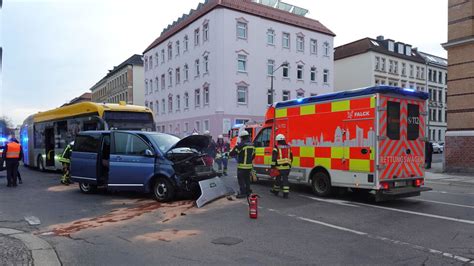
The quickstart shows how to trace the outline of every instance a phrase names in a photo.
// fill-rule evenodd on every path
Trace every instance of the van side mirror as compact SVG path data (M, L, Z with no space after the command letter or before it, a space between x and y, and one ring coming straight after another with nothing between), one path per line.
M145 156L150 157L154 157L155 156L153 152L151 150L147 149L145 151Z

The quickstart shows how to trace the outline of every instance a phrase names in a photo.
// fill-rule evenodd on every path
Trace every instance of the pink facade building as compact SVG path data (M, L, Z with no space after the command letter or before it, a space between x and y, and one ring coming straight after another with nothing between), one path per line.
M271 6L248 0L208 0L167 27L155 41L144 50L145 76L145 104L153 110L158 131L184 136L197 132L202 133L208 129L215 138L219 134L226 134L232 125L249 121L262 121L268 105L271 101L271 79L273 78L274 101L281 101L325 93L333 91L333 43L334 33L319 22L305 17L306 10L277 1Z

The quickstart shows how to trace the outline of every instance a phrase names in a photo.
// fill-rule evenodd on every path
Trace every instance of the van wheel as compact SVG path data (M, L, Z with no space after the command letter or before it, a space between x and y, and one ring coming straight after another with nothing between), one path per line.
M37 160L37 166L38 168L41 172L45 172L46 170L45 168L43 159L41 155L40 155Z
M168 179L164 178L158 178L154 184L153 189L153 195L156 200L160 202L167 202L173 199L175 195L175 189L174 187Z
M96 192L97 190L97 186L86 183L81 183L83 182L79 183L79 187L82 193L87 194L91 194Z
M331 182L329 177L326 173L322 172L317 172L313 175L312 182L312 188L314 193L319 196L324 197L331 195L332 191L332 189Z

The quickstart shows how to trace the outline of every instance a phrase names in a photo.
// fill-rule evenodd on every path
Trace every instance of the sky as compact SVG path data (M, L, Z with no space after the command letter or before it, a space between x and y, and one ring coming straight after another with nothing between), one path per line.
M0 45L3 49L3 62L0 69L0 116L5 115L11 118L16 126L21 124L26 117L39 111L44 111L57 107L86 92L111 69L125 60L133 54L141 54L150 43L161 34L162 29L182 15L198 5L199 0L182 0L176 1L150 0L5 0L0 11ZM447 39L447 0L357 0L286 0L286 2L308 9L308 17L318 20L335 33L334 45L337 46L363 38L381 35L394 40L410 44L422 51L446 58L446 52L441 46Z

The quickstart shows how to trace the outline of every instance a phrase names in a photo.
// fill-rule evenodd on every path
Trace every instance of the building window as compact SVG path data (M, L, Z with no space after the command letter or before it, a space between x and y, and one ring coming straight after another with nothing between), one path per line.
M209 73L209 59L208 55L206 55L203 57L204 61L204 73Z
M172 45L171 42L168 46L168 61L172 59Z
M145 71L149 70L148 69L148 58L145 57L145 65L144 63L145 67Z
M237 91L237 103L240 104L247 104L247 87L243 86L238 86Z
M199 59L196 59L195 62L195 75L196 77L200 75L200 72Z
M152 94L153 92L153 81L151 78L150 80L149 93Z
M443 82L442 79L443 81L442 73L440 70L438 73L438 81L441 85Z
M317 54L317 41L318 40L312 39L310 41L310 53L313 54Z
M274 72L274 65L275 61L273 60L267 60L267 75L269 76L273 76Z
M209 87L204 87L203 90L203 104L205 105L209 105L210 100L210 96Z
M209 120L204 120L203 123L204 121L203 126L203 131L209 131Z
M195 121L195 128L196 132L200 132L200 121Z
M164 114L166 109L165 106L165 99L162 99L162 105L161 103L162 110L162 114Z
M187 64L185 64L184 67L184 81L188 81L189 77L189 68Z
M168 97L168 113L172 113L173 107L173 99L171 95L169 96Z
M247 56L245 55L238 55L238 71L241 72L246 72L247 70L246 66L247 64Z
M297 51L304 52L304 37L301 36L297 36Z
M154 102L150 102L149 105L150 110L153 112L154 110L153 106L154 108L153 103Z
M386 70L386 60L385 58L381 58L381 69L379 69L383 72L387 71Z
M302 80L303 78L303 65L298 65L297 68L297 78L298 80Z
M282 36L282 47L285 48L289 49L290 47L290 34L288 33L283 33Z
M272 29L268 29L267 32L267 44L272 45L276 44L275 43L275 31Z
M393 73L393 60L389 60L389 68L388 72L391 73Z
M173 79L173 73L171 69L168 71L169 81L168 87L172 87Z
M316 67L311 67L310 76L311 81L314 82L316 81Z
M177 43L175 44L176 48L176 55L177 57L180 53L180 44L179 40L175 42Z
M304 98L304 92L302 91L298 91L297 94L297 99Z
M200 89L196 89L195 92L195 107L199 107L200 105Z
M247 39L247 23L241 22L237 22L237 38L243 39Z
M162 74L161 77L161 87L163 91L165 88L165 74Z
M180 111L180 95L177 95L176 98L176 111Z
M420 67L418 66L416 66L416 78L419 79L420 77Z
M380 70L380 57L376 56L375 59L375 70L378 70L376 71Z
M159 79L157 76L155 79L155 88L156 86L155 91L157 91L159 90Z
M184 133L188 133L189 131L189 124L190 123L186 122L184 124Z
M159 63L159 56L157 51L155 54L155 67L157 67Z
M189 45L188 35L185 35L184 38L183 43L184 41L184 52L188 51Z
M184 95L184 108L187 109L189 108L189 94L186 92Z
M165 51L163 48L161 51L161 63L164 64L165 62Z
M208 41L209 37L209 24L207 23L206 22L203 26L203 41Z
M179 84L180 82L180 68L176 68L175 70L175 74L176 84Z
M152 69L153 67L153 58L151 55L149 58L149 69Z
M287 65L283 65L282 70L283 79L284 78L288 78L289 76L289 66Z
M329 51L330 49L328 41L327 43L326 41L323 45L324 56L325 56L329 57L330 53Z
M414 77L414 66L413 65L409 65L409 77L412 78Z
M423 67L421 67L421 71L420 76L421 79L425 79L425 68Z
M199 32L199 28L197 28L196 30L195 28L194 35L194 46L198 46L199 44L199 38L200 34Z
M290 100L290 91L283 91L282 96L282 101L286 101Z
M402 76L406 76L406 63L402 63L402 67L401 74Z
M159 102L160 101L156 100L155 105L155 112L157 116L159 113Z
M323 81L326 85L329 81L329 71L328 69L324 69L323 74Z
M398 61L394 61L394 74L397 74L398 76L398 63L399 65Z

